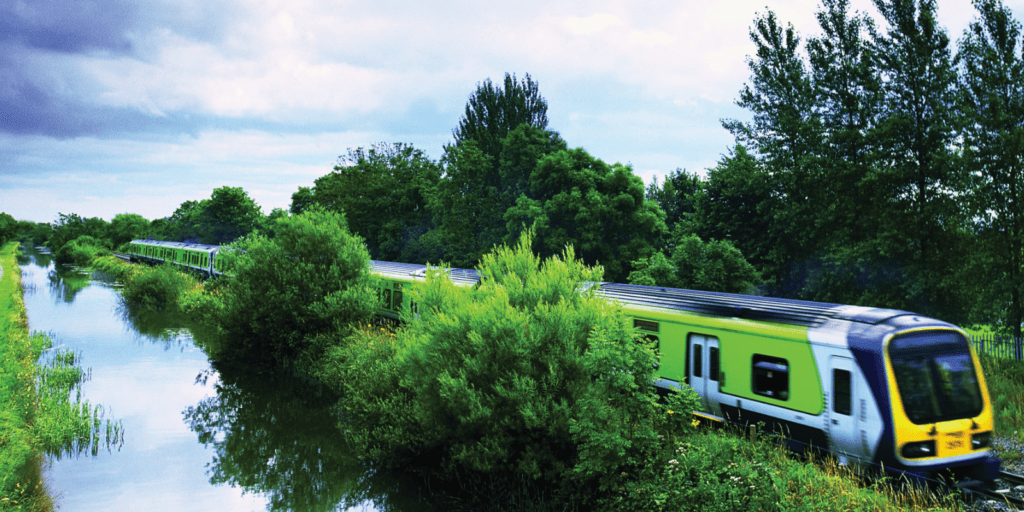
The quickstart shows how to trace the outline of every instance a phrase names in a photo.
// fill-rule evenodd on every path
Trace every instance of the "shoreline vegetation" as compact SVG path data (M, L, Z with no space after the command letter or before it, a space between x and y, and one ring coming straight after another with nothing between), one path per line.
M654 353L636 339L616 307L579 291L581 283L595 278L600 269L585 266L570 251L543 261L532 252L529 231L515 247L499 247L478 266L485 282L475 290L457 290L439 271L430 273L425 284L412 290L421 316L396 328L374 325L365 302L372 277L363 271L369 261L360 239L349 234L343 215L310 211L278 220L275 239L252 235L234 245L247 250L235 261L234 278L202 281L172 267L133 265L109 256L95 258L93 267L123 279L125 300L172 309L220 334L215 348L204 346L212 360L242 360L295 369L338 394L339 427L371 468L415 473L433 482L458 482L454 495L440 498L461 510L837 510L856 511L960 509L958 500L886 482L868 483L830 458L803 460L785 449L775 440L729 429L708 429L683 411L693 408L693 394L681 393L660 404L647 387ZM253 337L254 320L270 315L292 318L289 328ZM343 322L324 322L336 308L357 305ZM322 275L348 275L347 282L330 284ZM271 289L290 291L290 297L268 296ZM304 248L280 259L286 246ZM319 260L325 254L345 255L326 263ZM293 244L298 236L307 237L302 245ZM311 270L313 260L327 266Z
M75 354L69 350L52 350L53 342L45 333L30 333L23 295L21 272L16 260L19 243L9 242L0 247L0 511L49 511L55 508L43 478L43 470L48 459L83 453L97 454L100 448L116 448L123 442L123 431L120 422L102 419L102 408L79 398L70 398L86 377L86 373L77 363Z

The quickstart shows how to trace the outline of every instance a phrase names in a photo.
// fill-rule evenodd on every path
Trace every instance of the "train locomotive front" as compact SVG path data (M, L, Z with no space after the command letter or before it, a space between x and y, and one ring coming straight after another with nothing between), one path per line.
M848 335L849 346L878 404L884 426L874 458L876 463L916 475L931 476L950 474L954 477L990 481L998 477L1000 461L992 456L990 449L994 427L992 408L980 363L963 331L950 324L921 316L906 314L893 317L873 325L868 323L854 325Z

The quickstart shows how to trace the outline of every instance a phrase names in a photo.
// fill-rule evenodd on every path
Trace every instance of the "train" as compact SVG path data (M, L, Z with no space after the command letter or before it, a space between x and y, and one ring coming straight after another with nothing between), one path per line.
M980 362L965 331L954 325L907 311L734 294L602 282L593 284L599 295L619 303L636 330L655 344L659 357L654 388L665 394L690 386L700 397L701 407L692 413L699 419L720 423L759 424L784 436L795 450L813 449L832 453L841 464L864 468L877 467L925 478L941 475L963 480L990 482L999 476L1001 461L992 455L993 409ZM373 261L370 269L379 281L380 315L397 321L404 308L416 310L407 289L426 278L426 265ZM217 246L134 240L128 248L132 259L172 263L214 276L225 272L217 261ZM452 268L447 275L456 286L472 287L481 280L475 270Z

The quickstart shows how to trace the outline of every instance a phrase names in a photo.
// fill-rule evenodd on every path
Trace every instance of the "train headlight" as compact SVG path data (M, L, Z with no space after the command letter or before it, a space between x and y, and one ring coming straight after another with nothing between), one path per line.
M904 459L915 459L919 458L932 457L936 455L936 446L934 440L929 440L927 441L915 442L904 445L901 452Z
M991 444L992 431L988 431L984 432L973 434L971 438L972 450L978 450L988 448Z

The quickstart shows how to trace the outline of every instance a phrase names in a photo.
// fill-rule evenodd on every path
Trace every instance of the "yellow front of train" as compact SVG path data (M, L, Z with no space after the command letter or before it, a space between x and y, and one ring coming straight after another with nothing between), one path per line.
M990 450L994 428L992 406L980 362L965 333L959 329L929 327L901 331L889 336L884 343L888 382L892 409L893 444L895 459L908 471L933 475L949 474L955 477L990 481L998 476L999 460L991 457Z

